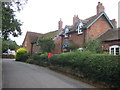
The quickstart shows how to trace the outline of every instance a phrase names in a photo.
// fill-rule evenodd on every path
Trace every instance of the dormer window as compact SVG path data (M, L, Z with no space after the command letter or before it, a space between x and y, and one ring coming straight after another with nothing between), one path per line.
M78 34L82 34L83 33L81 29L79 29L78 32Z
M78 32L78 34L82 34L83 33L82 30L83 23L81 22L79 22L77 30Z
M65 27L65 32L64 30L65 34L65 37L68 37L68 34L67 34L69 31L68 27Z
M65 33L68 33L69 31L68 27L65 28Z

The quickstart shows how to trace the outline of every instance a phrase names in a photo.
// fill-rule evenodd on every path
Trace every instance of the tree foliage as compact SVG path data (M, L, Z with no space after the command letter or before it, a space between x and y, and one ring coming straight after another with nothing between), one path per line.
M87 47L87 50L97 53L102 53L102 45L101 41L97 40L89 40Z
M50 51L54 50L55 46L54 41L50 38L42 38L44 37L40 38L37 42L39 44L42 51L43 52L52 52Z
M68 45L68 50L73 50L71 51L76 50L78 49L78 46L74 43L72 42L74 41L70 42L69 47Z
M3 40L2 45L2 52L6 52L8 49L13 50L17 50L19 47L16 43L15 41L9 40Z
M9 2L2 2L2 37L6 40L8 40L10 35L14 36L12 37L17 37L22 34L22 32L20 26L22 25L21 21L16 18L15 13L16 12L21 10L25 4L26 4L27 0L22 1L24 0L12 0L12 1L8 3Z

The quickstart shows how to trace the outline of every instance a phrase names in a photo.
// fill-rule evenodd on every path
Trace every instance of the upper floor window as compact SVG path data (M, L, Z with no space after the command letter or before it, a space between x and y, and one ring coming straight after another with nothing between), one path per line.
M78 34L82 34L83 33L82 30L83 23L81 22L79 22L77 30L78 32Z
M68 37L68 34L67 34L69 31L68 27L65 27L65 32L64 30L65 34L65 37Z
M68 33L69 31L68 27L65 28L65 33Z
M115 55L120 55L120 46L116 45L114 45L109 48L109 53Z

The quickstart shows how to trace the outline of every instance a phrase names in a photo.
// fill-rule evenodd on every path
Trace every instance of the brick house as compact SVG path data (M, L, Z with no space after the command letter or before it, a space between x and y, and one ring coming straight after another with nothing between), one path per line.
M47 37L48 37L52 39L57 33L59 31L57 30L50 32L44 34L33 32L28 31L26 34L26 35L22 44L22 47L27 49L29 53L30 56L34 55L36 53L41 52L40 47L41 46L37 45L37 40L39 40L39 38L44 37L42 38ZM59 51L55 50L53 52L57 53Z
M59 54L63 52L68 51L70 51L70 49L68 50L68 47L71 46L75 46L79 49L83 49L83 45L88 43L89 39L95 40L98 39L102 41L103 45L102 44L104 51L105 51L111 54L115 54L115 55L119 53L120 55L120 38L119 34L120 30L119 27L117 30L117 21L116 23L115 19L110 20L108 16L106 14L104 10L105 9L102 3L98 2L98 4L96 8L97 14L93 16L83 20L81 19L79 19L78 15L74 15L73 20L73 25L69 26L70 25L66 25L63 29L63 23L61 19L60 20L58 23L58 30L53 31L45 34L41 34L32 32L27 32L27 33L23 42L23 47L27 49L30 53L30 55L34 55L32 54L40 51L40 47L36 45L36 41L41 37L50 37L54 40L55 48L52 53L57 54Z
M63 28L61 35L60 33L61 39L62 40L58 43L61 43L61 48L59 48L59 50L61 49L61 52L68 51L67 49L71 43L71 42L75 44L79 49L83 48L83 44L85 43L87 44L89 40L89 39L96 40L96 39L101 37L102 39L103 35L105 38L106 33L109 33L109 31L113 31L115 33L113 34L118 33L116 32L120 30L118 28L117 30L115 29L117 26L117 24L115 20L116 19L110 20L104 11L105 8L104 7L102 4L103 3L98 2L97 9L97 14L93 16L83 20L81 19L79 19L78 15L75 15L73 18L73 25L69 26L67 24L64 29ZM106 39L101 42L103 42L103 46L107 46L105 45L108 44L108 41L106 41ZM119 47L119 43L118 45L117 41L120 42L120 40L117 40L115 44L115 41L114 42L109 41L109 43L112 42L111 43L116 45L117 44ZM110 38L113 38L112 34ZM108 45L107 49L108 48L109 48L110 45ZM117 39L117 35L116 38ZM109 49L108 51L110 51Z
M120 28L115 28L117 29L111 29L106 32L99 37L97 39L101 40L103 44L103 50L109 53L109 54L120 55Z
M55 54L60 54L62 50L61 45L62 47L62 41L63 41L60 35L63 33L63 23L61 19L60 20L58 23L58 31L57 29L56 33L53 38L55 46L55 48L53 52Z
M22 44L22 47L27 49L29 53L30 56L34 54L35 53L39 52L40 51L40 47L36 44L37 39L41 36L44 35L39 33L33 32L29 32L29 30L26 34L26 35Z

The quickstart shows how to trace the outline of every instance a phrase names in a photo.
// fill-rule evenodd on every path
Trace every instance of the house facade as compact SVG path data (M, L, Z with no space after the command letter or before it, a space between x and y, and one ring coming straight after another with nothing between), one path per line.
M31 32L27 32L27 33L23 42L23 47L27 49L30 53L30 55L34 55L33 54L40 51L40 46L37 46L36 42L38 38L43 37L50 37L54 40L55 48L52 52L52 53L57 54L59 54L63 52L67 52L70 51L75 48L82 50L85 43L87 45L90 39L91 40L100 40L102 43L102 47L104 51L110 54L114 54L115 55L120 54L120 28L117 28L117 23L114 18L111 21L105 12L105 8L102 3L98 2L98 4L96 8L96 15L90 17L85 19L84 20L79 18L78 15L74 15L73 20L73 25L66 25L63 29L63 22L60 18L60 20L58 23L58 30L44 34L35 33Z
M29 32L29 30L26 34L26 35L22 44L22 47L27 49L29 53L30 57L31 56L34 54L39 52L40 50L40 46L37 45L36 42L39 37L43 35L43 34L38 33L34 32Z
M70 51L69 47L72 45L78 47L76 48L82 49L84 44L87 44L89 40L89 39L94 40L95 40L103 36L107 35L108 31L113 31L113 33L120 31L118 30L120 29L116 29L117 25L117 21L116 23L115 19L111 20L109 18L106 14L104 10L105 9L103 5L101 4L103 3L98 2L98 4L96 8L97 14L93 16L83 20L81 19L79 19L78 15L75 15L73 18L73 25L70 26L66 25L65 28L62 29L60 33L59 33L61 37L58 38L62 40L60 41L59 42L61 46L56 48L62 51L60 52L63 52ZM111 45L115 45L116 47L118 46L119 48L119 45L120 41L118 37L117 39L116 37L117 41L111 41L103 40L99 39L103 42L103 47L108 49L107 52L111 54L110 51L112 52L110 48L111 47L112 49ZM115 51L120 52L120 50L118 51L118 49ZM111 39L114 35L110 37ZM55 41L57 41L56 39ZM111 43L113 44L110 44Z
M115 28L117 29L111 29L109 30L105 33L99 37L98 38L101 42L102 40L103 45L103 49L104 51L110 53L108 54L120 55L120 28Z

